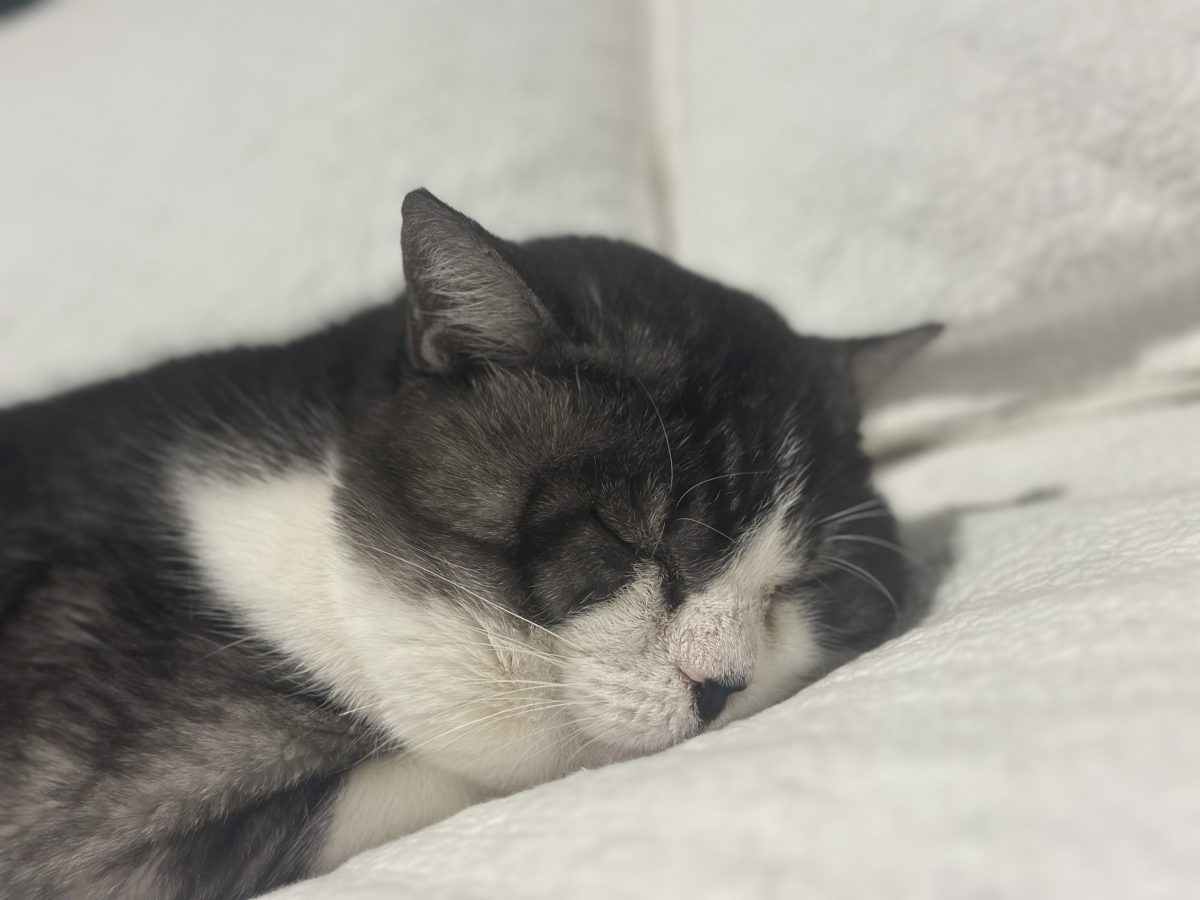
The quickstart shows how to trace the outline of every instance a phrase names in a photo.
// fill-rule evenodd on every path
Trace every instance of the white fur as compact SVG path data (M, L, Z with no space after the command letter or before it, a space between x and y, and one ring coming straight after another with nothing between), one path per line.
M315 870L319 873L331 870L358 853L443 819L486 796L468 781L445 772L409 754L402 754L363 763L356 767L335 802L331 824Z
M747 690L732 696L718 726L785 698L819 670L824 662L798 606L772 601L773 590L793 572L797 555L778 509L743 538L722 575L672 613L662 600L659 574L648 565L613 599L566 621L555 633L534 627L467 584L422 598L374 569L338 531L334 501L333 465L260 476L222 479L181 471L176 490L191 549L231 613L279 647L352 709L368 716L402 742L402 757L364 764L340 795L324 859L330 865L371 844L433 822L481 796L505 794L561 775L570 770L664 748L699 731L689 678L734 677L748 681ZM414 569L428 568L429 560L403 560Z

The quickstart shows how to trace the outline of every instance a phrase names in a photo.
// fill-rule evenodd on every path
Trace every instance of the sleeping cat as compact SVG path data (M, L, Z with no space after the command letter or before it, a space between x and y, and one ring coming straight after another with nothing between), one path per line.
M765 303L692 274L651 253L623 243L577 237L509 244L421 190L406 197L402 238L407 294L320 333L285 345L203 354L0 414L0 893L7 897L245 897L332 868L356 852L436 821L470 804L589 767L657 751L780 701L839 662L885 639L901 611L905 583L893 518L874 489L858 435L861 400L873 385L938 331L931 325L886 337L840 342L795 335Z

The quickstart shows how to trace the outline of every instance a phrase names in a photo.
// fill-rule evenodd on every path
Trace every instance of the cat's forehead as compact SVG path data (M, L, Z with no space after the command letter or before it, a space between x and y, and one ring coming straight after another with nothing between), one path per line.
M787 346L793 336L784 319L771 306L757 298L686 269L665 258L635 245L599 238L573 237L529 242L519 248L535 292L553 310L572 336L636 344L687 346L697 342L708 342L710 351L742 349L745 339L752 339L758 352L775 352Z

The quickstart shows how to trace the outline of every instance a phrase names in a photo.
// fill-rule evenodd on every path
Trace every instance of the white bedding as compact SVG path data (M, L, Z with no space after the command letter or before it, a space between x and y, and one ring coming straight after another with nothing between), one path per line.
M628 236L671 249L691 264L769 293L797 323L838 331L903 325L931 313L952 318L957 328L897 385L870 425L873 445L899 457L882 475L928 572L929 614L916 628L768 712L655 757L587 773L478 807L279 894L280 898L635 898L683 900L754 897L1193 898L1200 883L1200 248L1200 7L1189 0L938 0L823 3L399 2L58 0L0 24L0 402L39 394L188 349L289 334L397 287L399 197L422 182L508 235L579 229Z

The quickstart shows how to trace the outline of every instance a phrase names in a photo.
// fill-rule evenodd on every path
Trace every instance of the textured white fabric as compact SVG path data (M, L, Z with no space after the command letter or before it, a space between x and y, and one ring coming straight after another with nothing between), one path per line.
M772 296L797 324L832 331L875 330L939 314L959 325L893 388L870 433L883 451L931 445L897 462L884 477L916 553L929 562L930 613L919 626L769 712L652 758L588 773L467 811L438 826L357 858L329 877L281 891L284 898L855 898L1191 898L1200 874L1200 387L1200 79L1195 78L1200 6L1189 0L846 0L842 2L406 2L58 0L0 24L0 402L32 396L182 351L294 333L399 286L399 198L422 182L506 235L595 230L675 248L684 261Z

